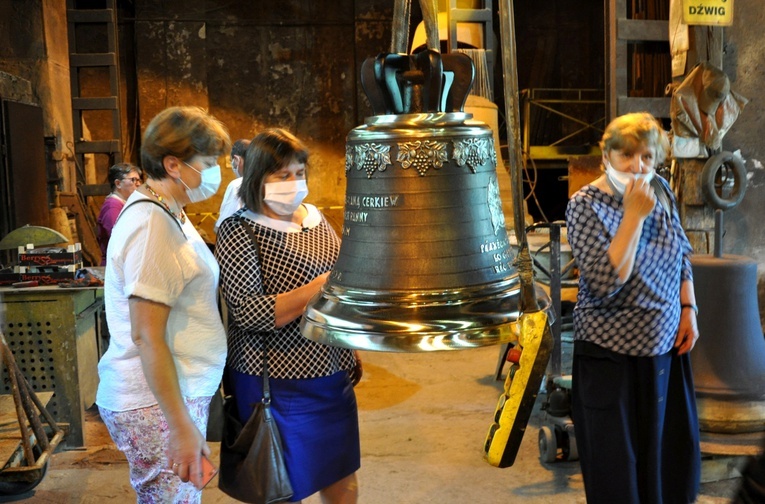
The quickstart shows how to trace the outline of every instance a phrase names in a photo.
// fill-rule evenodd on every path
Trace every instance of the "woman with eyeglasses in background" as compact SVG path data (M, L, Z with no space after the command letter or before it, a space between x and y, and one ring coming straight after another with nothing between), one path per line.
M130 163L118 163L109 168L108 177L112 192L106 198L101 208L97 221L97 238L101 252L101 261L100 266L106 266L106 253L109 240L115 223L128 198L141 183L141 169Z

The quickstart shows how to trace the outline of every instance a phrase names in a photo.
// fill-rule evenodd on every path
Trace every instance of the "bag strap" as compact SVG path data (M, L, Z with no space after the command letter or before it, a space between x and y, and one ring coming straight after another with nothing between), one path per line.
M179 229L184 236L188 241L188 239L180 224L174 215L166 208L158 202L150 199L138 199L125 206L120 213L117 220L124 214L127 209L139 203L148 203L153 204L157 206L163 210L163 212L172 217L173 222L177 225Z
M657 199L664 209L667 214L672 218L672 211L673 207L671 198L665 185L659 180L658 180L658 175L654 176L650 183L656 195Z
M269 406L271 401L268 368L267 338L265 333L262 333L263 365L263 402L265 406ZM239 222L243 227L249 236L254 247L256 256L260 259L260 250L259 243L252 227L244 218L239 217ZM261 270L261 279L262 277L262 268Z
M252 227L244 218L240 217L238 220L245 230L249 236L255 249L256 255L259 260L260 256L260 250L259 243Z
M267 340L266 336L263 334L263 377L263 402L265 406L269 406L271 401L269 380L268 363Z

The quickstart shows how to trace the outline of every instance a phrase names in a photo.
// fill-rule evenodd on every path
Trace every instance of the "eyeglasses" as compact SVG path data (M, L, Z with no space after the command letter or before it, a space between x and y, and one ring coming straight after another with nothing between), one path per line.
M131 181L134 185L138 185L141 183L141 179L137 177L131 177L127 178L123 178L120 180L127 181Z

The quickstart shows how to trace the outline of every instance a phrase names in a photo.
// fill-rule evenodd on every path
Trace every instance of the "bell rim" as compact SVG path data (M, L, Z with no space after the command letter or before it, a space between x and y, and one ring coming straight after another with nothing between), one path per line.
M372 303L376 305L387 304L398 306L403 304L420 306L435 305L439 306L447 304L451 306L464 303L469 303L496 297L506 297L508 292L516 292L520 290L520 278L517 272L502 279L487 284L467 285L469 286L420 289L384 289L372 290L361 287L345 286L336 283L331 279L322 287L319 296L326 297L331 297L340 302L350 301L359 304ZM309 307L314 300L308 302Z
M332 346L357 350L407 353L458 350L490 346L517 341L518 333L514 325L515 320L492 328L478 328L472 331L456 331L452 333L437 332L429 333L418 333L414 335L396 335L377 333L370 333L365 331L357 332L320 327L313 324L301 322L301 329L303 336L312 341Z
M498 294L495 290L458 301L458 290L452 293L453 297L440 296L440 300L435 301L437 296L432 296L429 303L397 303L375 304L367 301L373 297L368 292L365 301L360 301L356 298L340 298L333 296L331 290L325 288L309 302L300 323L300 331L307 339L329 345L360 350L399 352L420 352L474 348L511 342L518 339L517 321L521 314L518 308L520 297L520 285L514 282L511 287ZM550 299L541 287L536 286L540 307L552 318ZM374 293L375 298L385 298L388 293Z

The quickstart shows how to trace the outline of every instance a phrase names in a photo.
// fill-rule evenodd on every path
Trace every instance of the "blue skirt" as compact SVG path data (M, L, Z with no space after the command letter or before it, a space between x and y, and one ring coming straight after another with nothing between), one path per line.
M356 472L360 466L360 447L357 404L354 391L346 371L342 371L330 376L308 379L269 379L272 411L282 438L286 466L294 492L292 501L299 501ZM240 419L243 423L250 417L255 405L262 400L263 378L230 370L231 384L238 408Z

